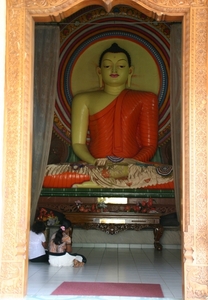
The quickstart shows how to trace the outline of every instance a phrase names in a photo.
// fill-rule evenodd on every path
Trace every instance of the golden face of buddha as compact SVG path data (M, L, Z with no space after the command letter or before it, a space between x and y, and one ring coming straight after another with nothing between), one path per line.
M104 83L110 86L116 86L125 85L128 79L129 74L133 73L132 72L132 68L128 66L128 61L127 56L123 53L115 53L107 52L103 57L101 64L101 68L98 68L98 74L100 74Z

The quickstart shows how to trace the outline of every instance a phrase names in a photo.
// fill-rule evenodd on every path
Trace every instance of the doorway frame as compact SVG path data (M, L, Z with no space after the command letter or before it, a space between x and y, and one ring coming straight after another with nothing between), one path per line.
M0 232L2 237L0 264L1 268L0 281L0 296L18 298L26 295L27 289L28 261L28 241L30 225L31 180L32 156L33 87L34 43L34 28L35 22L58 22L86 6L93 5L100 5L108 12L118 4L118 0L81 0L74 1L68 0L6 0L7 7L6 12L6 61L4 115L3 160L2 171L2 197L1 201L2 215ZM124 0L122 4L130 6L159 21L175 22L182 21L183 30L182 47L182 163L181 177L182 195L181 201L182 217L182 247L183 295L184 299L204 299L204 295L208 296L207 285L205 280L208 276L208 207L207 190L208 160L207 156L208 136L207 112L208 108L208 77L207 73L208 65L208 5L206 1L198 0L191 2L187 0L166 1L158 0L153 1L143 0ZM199 296L195 295L197 290L201 291Z

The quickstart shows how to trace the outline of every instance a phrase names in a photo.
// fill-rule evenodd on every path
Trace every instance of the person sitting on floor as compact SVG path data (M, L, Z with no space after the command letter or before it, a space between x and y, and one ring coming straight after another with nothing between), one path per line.
M66 266L81 267L86 263L86 259L83 255L70 253L71 251L71 239L69 235L69 231L71 230L71 226L72 226L70 221L66 219L65 218L62 222L62 223L57 232L54 233L51 238L49 245L49 261L50 265L58 267Z
M46 226L44 222L40 221L36 221L33 225L30 231L29 248L29 261L32 262L48 262L48 251L46 251L47 245L45 236L44 232L45 233Z

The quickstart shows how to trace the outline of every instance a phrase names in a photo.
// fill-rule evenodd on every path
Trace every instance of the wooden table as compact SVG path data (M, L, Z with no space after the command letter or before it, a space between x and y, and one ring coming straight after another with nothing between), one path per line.
M115 212L87 213L75 212L66 214L66 218L72 222L74 228L76 227L86 229L92 229L101 230L106 233L113 235L126 230L133 230L138 231L142 229L149 228L153 228L154 238L154 246L157 250L162 251L162 246L160 243L160 238L162 237L164 229L160 222L160 218L161 214L157 213L149 213L151 214L143 213L118 212L114 213Z

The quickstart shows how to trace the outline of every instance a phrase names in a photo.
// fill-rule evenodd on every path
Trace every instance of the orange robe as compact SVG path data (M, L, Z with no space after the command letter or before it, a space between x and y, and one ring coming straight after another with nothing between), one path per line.
M139 161L149 162L156 152L158 139L158 103L157 96L150 92L145 92L130 90L124 90L117 98L101 111L89 117L89 127L90 135L89 152L96 158L103 158L108 156L112 156L126 158L133 158Z

